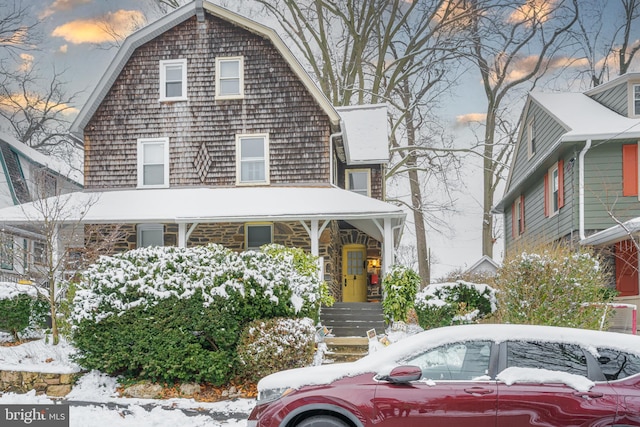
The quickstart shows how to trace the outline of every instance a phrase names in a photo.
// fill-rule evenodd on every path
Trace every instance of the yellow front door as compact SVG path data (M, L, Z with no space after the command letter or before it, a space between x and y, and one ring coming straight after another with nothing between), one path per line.
M343 289L343 302L367 302L367 272L365 268L366 254L366 249L364 245L345 245L343 248L343 258L342 269L343 279L342 283Z

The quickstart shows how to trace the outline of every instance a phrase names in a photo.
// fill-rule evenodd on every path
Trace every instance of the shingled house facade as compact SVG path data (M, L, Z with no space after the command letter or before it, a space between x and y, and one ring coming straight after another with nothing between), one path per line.
M151 245L189 246L218 243L237 251L255 249L268 242L303 248L320 258L323 274L337 300L358 301L375 300L379 274L393 262L393 252L406 216L399 207L384 202L384 174L388 155L385 105L334 108L273 30L206 1L197 0L180 8L128 37L72 125L72 131L85 141L85 190L75 195L76 203L92 199L80 220L86 224L104 224L105 228L117 225L123 237L114 246L118 251Z

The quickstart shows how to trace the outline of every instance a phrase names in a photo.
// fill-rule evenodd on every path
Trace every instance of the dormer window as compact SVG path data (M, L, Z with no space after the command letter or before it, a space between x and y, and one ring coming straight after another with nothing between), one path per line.
M164 188L169 186L169 143L168 138L140 138L138 142L137 158L138 162L137 173L138 188Z
M640 84L637 84L633 85L633 114L636 116L640 116Z
M221 58L216 58L216 80L215 84L216 90L216 99L238 99L244 97L244 64L243 57L225 57Z
M252 134L250 135L237 135L236 140L237 184L243 185L260 184L269 184L269 145L268 134Z
M187 100L187 63L186 59L178 59L174 60L166 60L160 61L160 101L176 101Z
M370 196L370 181L371 181L369 169L347 169L346 172L346 189L359 194L366 196Z

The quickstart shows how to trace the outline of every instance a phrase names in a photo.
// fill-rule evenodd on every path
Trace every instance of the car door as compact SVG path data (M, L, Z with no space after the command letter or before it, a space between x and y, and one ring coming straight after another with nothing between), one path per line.
M597 349L597 361L604 375L618 396L620 405L616 425L633 426L640 426L640 357L634 354L628 352L615 349L601 347Z
M390 384L382 381L377 387L373 402L376 415L380 427L402 426L403 427L435 425L446 425L482 427L494 427L497 407L497 395L496 382L491 378L492 370L492 343L488 341L472 341L445 345L430 349L421 354L403 361L402 364L419 366L422 370L423 376L421 380L405 384Z
M498 404L497 427L556 426L595 426L612 425L616 419L618 398L612 387L608 384L593 357L576 345L557 343L514 341L501 343L499 370L510 368L526 368L516 372L525 372L521 379L514 377L505 383L506 371L498 372ZM602 378L593 378L599 374ZM591 382L589 376L596 381Z

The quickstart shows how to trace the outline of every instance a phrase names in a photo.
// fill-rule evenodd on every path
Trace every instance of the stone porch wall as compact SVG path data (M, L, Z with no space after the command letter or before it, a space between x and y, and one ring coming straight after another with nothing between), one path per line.
M16 371L0 371L0 392L4 392L25 393L31 390L36 390L37 395L45 394L52 397L62 397L67 395L71 390L79 374L65 374Z

